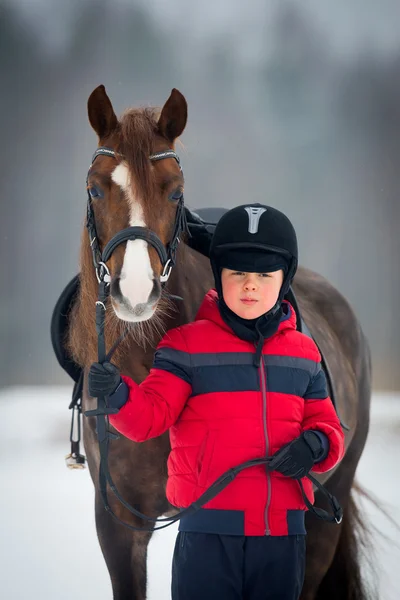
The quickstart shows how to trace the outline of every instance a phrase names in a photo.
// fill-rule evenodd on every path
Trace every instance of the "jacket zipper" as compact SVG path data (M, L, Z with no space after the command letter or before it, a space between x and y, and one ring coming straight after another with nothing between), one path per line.
M267 397L266 380L266 376L264 366L263 355L261 355L260 365L259 367L260 373L261 387L263 403L263 420L264 434L266 445L266 457L269 453L269 441L267 427ZM270 474L266 465L267 487L267 502L265 510L265 524L266 530L265 535L270 535L269 523L268 518L268 512L270 503L271 495L271 485Z

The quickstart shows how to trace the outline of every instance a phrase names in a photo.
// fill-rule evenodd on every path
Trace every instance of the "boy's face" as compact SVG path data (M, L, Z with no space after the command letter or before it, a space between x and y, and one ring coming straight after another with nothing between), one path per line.
M283 269L269 273L248 273L222 268L221 279L223 295L226 305L235 313L240 317L246 319L254 319L259 317L271 309L277 301L284 277Z

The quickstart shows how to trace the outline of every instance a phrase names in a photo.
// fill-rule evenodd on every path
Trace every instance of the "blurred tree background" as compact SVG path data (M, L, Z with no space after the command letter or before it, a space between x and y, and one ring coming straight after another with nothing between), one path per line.
M186 179L185 199L189 207L231 206L250 201L270 203L286 212L298 230L301 263L325 275L351 302L372 345L375 389L400 389L400 327L396 309L399 296L400 154L400 3L393 0L322 3L316 0L258 0L245 5L237 0L214 0L210 6L190 0L69 0L0 0L1 128L2 132L0 193L1 205L0 236L2 283L0 295L1 385L67 383L53 355L49 335L49 322L55 301L64 286L78 270L78 253L85 212L85 176L97 141L87 120L86 101L93 88L103 82L118 113L130 106L163 104L175 86L188 98L189 120L180 152Z

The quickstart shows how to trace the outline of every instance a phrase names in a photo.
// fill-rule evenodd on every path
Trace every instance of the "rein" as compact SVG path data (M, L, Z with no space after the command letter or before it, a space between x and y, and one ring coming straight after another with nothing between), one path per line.
M132 506L121 496L112 479L108 465L108 457L109 441L121 437L108 430L108 415L118 413L117 409L108 406L107 397L99 396L97 408L84 413L86 417L95 417L100 456L99 475L99 486L105 509L119 523L134 531L152 531L170 526L184 517L194 513L216 496L243 470L255 466L263 465L268 466L271 457L253 459L230 469L219 477L195 502L172 517L161 518L144 515ZM98 299L96 303L96 330L98 337L98 362L102 363L110 360L114 352L126 333L126 330L114 344L110 351L106 354L104 331L106 304L110 291L111 276L106 263L115 248L127 240L142 239L153 246L157 252L163 267L162 275L160 277L161 285L165 286L175 263L177 247L182 233L188 231L184 208L183 197L179 200L176 214L174 232L171 240L166 248L155 233L144 227L129 227L117 233L106 245L102 253L99 247L91 198L88 190L87 225L95 270L99 285ZM343 515L343 511L337 500L312 475L306 475L312 482L327 498L333 510L333 516L322 509L314 507L307 498L301 480L298 480L304 500L309 510L319 518L329 522L341 523ZM72 445L72 451L68 458L70 467L84 467L85 457L79 454L81 404L74 396L70 407L78 411L76 424L73 411L70 437ZM157 527L135 527L117 517L110 506L107 494L107 484L121 504L139 519L162 524ZM172 157L180 164L179 158L173 150L156 152L149 157L152 162ZM99 147L93 156L91 166L99 155L117 157L115 152L112 148ZM83 371L80 384L83 385Z

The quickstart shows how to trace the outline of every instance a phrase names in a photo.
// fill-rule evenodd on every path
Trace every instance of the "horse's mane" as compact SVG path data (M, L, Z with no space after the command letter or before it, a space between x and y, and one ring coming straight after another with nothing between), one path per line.
M120 141L119 150L127 164L135 185L135 190L138 196L145 202L154 195L154 190L155 182L150 162L148 159L154 150L153 146L155 134L157 133L157 125L159 109L153 108L144 108L140 109L130 109L123 114L119 123L120 131Z

